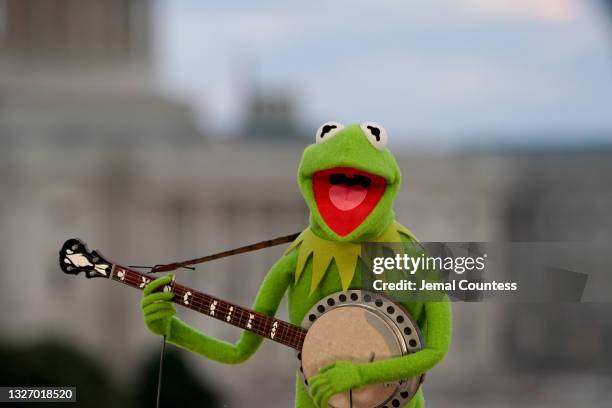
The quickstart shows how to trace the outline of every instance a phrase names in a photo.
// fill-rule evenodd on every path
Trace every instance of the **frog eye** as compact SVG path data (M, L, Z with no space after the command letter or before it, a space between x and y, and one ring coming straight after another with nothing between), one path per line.
M322 143L330 139L335 136L337 132L344 128L344 126L337 122L327 122L320 126L316 133L316 144Z
M383 127L378 124L374 122L367 122L359 125L371 144L378 150L382 150L386 147L388 137L386 131Z

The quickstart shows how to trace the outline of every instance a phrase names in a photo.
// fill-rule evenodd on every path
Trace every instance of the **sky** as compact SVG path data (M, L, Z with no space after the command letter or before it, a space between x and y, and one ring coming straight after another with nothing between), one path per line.
M454 145L481 141L494 144L531 143L574 144L612 137L612 18L599 0L479 0L363 1L359 0L292 2L268 1L211 2L196 0L158 0L155 9L154 33L156 68L163 90L194 105L200 125L215 133L230 133L241 126L247 92L252 88L293 93L300 109L297 120L302 128L315 130L323 121L334 120L344 123L375 121L383 125L396 144Z

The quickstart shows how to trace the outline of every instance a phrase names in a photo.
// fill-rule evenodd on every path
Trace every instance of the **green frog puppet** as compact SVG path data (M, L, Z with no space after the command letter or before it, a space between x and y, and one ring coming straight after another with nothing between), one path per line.
M333 121L321 125L316 134L316 142L305 149L298 170L298 185L310 211L309 225L272 267L263 281L253 305L255 311L274 316L282 299L287 293L290 322L299 325L310 308L324 297L336 292L360 288L361 280L358 266L362 242L396 242L415 243L416 239L410 231L394 220L393 203L401 184L401 173L394 157L386 147L387 134L384 128L373 122L344 126ZM295 406L301 408L326 408L331 396L369 384L378 384L416 376L428 371L442 360L449 349L452 327L450 304L446 301L436 302L411 302L403 303L421 329L425 344L421 351L399 357L359 364L341 360L320 370L316 376L310 378L308 389L298 377L296 385ZM172 301L173 293L155 291L173 279L171 274L151 282L146 288L141 306L146 326L155 334L165 336L169 342L205 357L222 363L233 364L244 362L256 352L263 339L255 334L244 331L237 342L233 344L211 337L188 325L175 316L175 310ZM424 407L422 386L406 407Z

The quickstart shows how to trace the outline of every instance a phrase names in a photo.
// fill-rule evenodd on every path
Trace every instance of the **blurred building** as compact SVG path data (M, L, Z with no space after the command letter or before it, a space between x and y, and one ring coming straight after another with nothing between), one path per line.
M239 137L248 142L287 143L303 142L310 141L307 137L309 133L300 128L297 113L297 103L295 95L287 89L278 90L268 90L252 85L247 98L246 109L246 116Z
M49 337L90 352L108 367L119 384L134 384L138 365L159 349L160 342L145 329L139 309L140 292L109 282L62 275L57 263L57 252L64 240L77 235L119 263L143 265L193 257L301 230L307 225L307 212L294 177L304 144L294 124L295 102L287 95L255 93L242 137L230 142L207 142L195 128L189 107L158 94L151 64L149 3L142 1L0 1L0 119L0 297L2 340L23 343ZM424 241L588 240L610 241L612 232L612 150L604 149L588 152L492 153L420 156L396 152L405 181L395 206L398 219ZM612 339L608 305L510 305L490 304L455 304L454 343L446 361L429 375L425 385L431 406L544 407L605 406L612 397L609 370L612 353L606 346ZM184 353L193 366L217 387L228 406L288 407L292 398L295 363L293 351L266 341L259 354L241 367L225 366ZM198 266L197 272L177 271L182 283L243 305L250 305L266 272L283 251L281 247ZM181 317L210 334L235 341L240 331L192 312L180 310ZM292 145L276 143L289 135L297 141ZM288 316L282 304L280 318Z
M202 137L195 127L189 107L161 96L155 88L150 39L151 4L146 1L133 0L85 1L52 0L48 1L24 0L0 0L0 106L0 146L56 146L73 147L86 146L122 148L141 144L154 145L176 145L200 142Z
M191 257L297 231L307 225L307 212L293 178L301 149L267 145L251 146L215 144L193 151L170 149L106 153L91 149L71 156L25 153L0 163L2 198L0 202L2 308L19 312L0 315L4 337L21 341L48 335L81 346L103 358L120 380L127 378L147 352L154 352L160 343L144 329L138 305L141 293L109 283L62 275L57 266L57 251L65 238L77 235L116 260L130 264L149 264ZM428 157L400 156L399 161L406 180L396 206L398 218L423 240L468 241L549 240L596 236L602 239L609 233L611 189L599 175L612 173L612 161L605 156L531 158L490 156ZM551 373L576 374L576 369L590 375L607 372L611 354L605 346L611 336L607 305L510 305L488 304L455 304L455 331L453 348L446 361L428 377L427 388L440 389L431 396L449 395L446 387L471 386L474 377L481 378L481 384L496 384L497 374L546 377ZM277 405L285 407L292 394L293 351L268 342L252 360L240 367L224 366L189 355L189 359L240 407L248 400L266 401L271 392L285 396ZM178 271L181 282L240 304L250 305L265 274L283 250L278 248L203 265L196 272ZM237 340L238 330L190 312L179 311L184 318L209 333L230 340ZM569 180L596 178L601 182L577 186L579 193L556 181L561 173ZM538 187L526 195L525 186L537 181ZM258 380L264 374L275 380L261 384ZM520 234L513 231L521 224L529 226ZM572 197L584 197L573 208ZM258 386L245 393L246 384ZM525 210L531 215L516 216ZM280 316L287 317L283 305Z

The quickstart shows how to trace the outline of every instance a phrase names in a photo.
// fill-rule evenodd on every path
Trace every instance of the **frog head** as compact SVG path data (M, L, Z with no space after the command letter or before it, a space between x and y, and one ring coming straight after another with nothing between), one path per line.
M401 174L395 158L386 147L387 133L383 127L373 122L344 126L336 122L327 122L320 127L316 133L316 142L305 149L298 170L298 183L302 194L310 210L310 227L314 233L324 239L342 242L361 242L374 239L382 234L389 226L394 218L392 205L401 183Z

